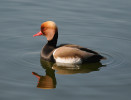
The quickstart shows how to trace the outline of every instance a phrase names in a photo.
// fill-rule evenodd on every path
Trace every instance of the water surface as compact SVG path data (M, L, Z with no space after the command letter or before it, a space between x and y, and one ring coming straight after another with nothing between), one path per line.
M12 100L16 99L23 100L53 100L88 100L130 100L131 88L131 72L130 74L131 66L131 60L130 62L131 55L130 50L131 52L131 12L131 1L129 0L74 0L68 0L64 1L60 0L18 0L1 0L0 3L0 45L1 46L0 51L0 93L0 100ZM48 20L55 21L58 26L59 30L59 37L58 44L66 43L70 43L80 45L97 51L101 54L108 58L105 60L100 63L88 65L76 66L74 68L66 68L60 65L49 63L45 63L41 62L40 57L40 53L41 49L46 43L46 38L40 37L33 38L32 35L36 33L40 30L40 24ZM42 89L38 87L38 82L45 82L49 87L54 89ZM48 79L48 81L41 81L32 74L32 72L37 76L41 78L41 80Z

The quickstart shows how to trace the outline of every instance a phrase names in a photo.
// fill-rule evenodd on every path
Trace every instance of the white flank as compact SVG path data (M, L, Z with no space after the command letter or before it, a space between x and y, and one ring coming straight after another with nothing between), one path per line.
M55 53L57 49L55 49L53 53L53 57Z
M81 64L82 63L81 59L77 57L78 58L63 58L58 57L54 59L57 61L56 62L60 63L64 63L77 64Z

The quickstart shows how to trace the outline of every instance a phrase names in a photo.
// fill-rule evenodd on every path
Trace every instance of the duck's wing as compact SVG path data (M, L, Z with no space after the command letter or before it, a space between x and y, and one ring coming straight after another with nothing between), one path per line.
M79 64L85 62L96 62L100 60L100 56L99 58L98 54L93 54L95 53L88 52L84 50L79 49L79 47L75 45L71 46L67 45L69 46L63 46L58 48L54 50L53 55L54 58L56 62L65 63L70 63Z
M89 53L99 54L97 52L87 48L79 46L80 45L68 44L63 44L58 47L60 47L65 46L63 47L68 47L80 49L80 50L85 51Z

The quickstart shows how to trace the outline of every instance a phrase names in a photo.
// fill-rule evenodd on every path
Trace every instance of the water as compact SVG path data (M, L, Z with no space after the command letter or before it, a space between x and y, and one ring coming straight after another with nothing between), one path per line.
M131 55L130 50L131 52L131 27L131 12L130 14L131 6L131 0L64 0L47 0L0 0L0 47L1 45L0 52L0 100L24 100L53 100L88 100L130 100L131 90L131 72L130 74L131 66L131 60L130 62ZM50 63L45 63L40 60L40 53L41 49L46 42L46 39L42 37L33 38L32 35L36 33L40 30L40 24L48 20L52 20L56 22L59 28L59 39L58 44L65 43L70 43L79 45L90 48L99 52L107 58L107 60L105 60L100 63L88 65L77 66L74 68L64 68L63 66ZM47 86L54 89L41 89L39 83L43 84L41 83L45 84L43 88ZM39 75L41 80L32 75L32 71L38 77ZM49 81L45 81L46 78Z

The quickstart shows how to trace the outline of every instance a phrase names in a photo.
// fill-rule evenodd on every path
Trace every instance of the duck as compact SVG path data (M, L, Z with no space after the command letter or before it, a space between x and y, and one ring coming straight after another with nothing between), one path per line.
M41 24L41 27L39 32L33 35L33 37L38 36L45 36L47 38L47 42L45 46L42 49L40 55L40 57L44 60L51 62L57 63L74 64L93 63L98 62L99 62L103 59L105 59L105 57L101 55L97 52L92 50L85 47L79 46L80 45L70 44L62 44L58 46L57 47L58 33L58 28L55 22L53 21L46 21Z

